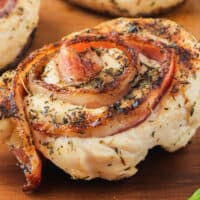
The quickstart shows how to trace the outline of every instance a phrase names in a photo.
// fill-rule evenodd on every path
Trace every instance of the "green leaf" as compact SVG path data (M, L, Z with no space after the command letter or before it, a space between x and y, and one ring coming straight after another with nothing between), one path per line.
M195 193L187 200L200 200L200 189L196 190Z

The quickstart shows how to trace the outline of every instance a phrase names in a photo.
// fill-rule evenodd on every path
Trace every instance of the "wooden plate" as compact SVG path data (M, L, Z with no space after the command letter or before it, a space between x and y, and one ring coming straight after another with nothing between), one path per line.
M139 165L139 172L131 178L122 181L114 182L109 182L98 180L87 182L83 181L79 182L71 180L67 175L49 163L46 163L43 174L42 184L38 192L31 195L26 195L21 191L21 187L25 180L21 170L17 167L15 158L10 154L5 146L1 144L0 153L0 200L8 199L9 200L29 200L27 199L40 200L44 199L53 200L60 200L64 199L71 200L186 200L196 188L200 187L200 136L197 134L193 139L191 144L185 148L173 154L165 152L158 148L151 151L146 160ZM41 47L45 44L58 40L64 35L87 27L91 27L110 18L69 5L61 0L42 0L41 19L33 46L31 50ZM169 18L181 24L198 38L200 38L200 0L189 0L181 7L161 17Z

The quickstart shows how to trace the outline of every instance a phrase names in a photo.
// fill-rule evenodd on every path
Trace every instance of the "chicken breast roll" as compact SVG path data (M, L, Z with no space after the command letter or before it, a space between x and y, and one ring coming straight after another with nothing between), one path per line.
M37 151L75 179L83 179L88 180L99 177L108 180L116 180L132 176L137 172L137 164L145 158L149 150L156 146L160 146L168 151L172 152L185 146L195 133L200 123L200 45L194 37L185 31L182 27L171 21L162 19L137 19L119 18L82 31L68 35L58 42L47 46L33 53L18 67L16 72L7 72L1 76L0 104L1 118L0 125L1 129L0 133L1 139L5 141L19 161L25 173L28 183L25 187L25 191L34 189L39 185L41 177L41 161Z
M67 0L70 2L79 6L80 6L96 11L104 13L108 13L115 16L133 16L131 17L140 16L151 16L156 15L167 12L168 10L172 10L176 7L177 7L185 1L185 0L156 0Z
M39 15L40 0L0 0L0 39L1 43L0 48L0 72L8 68L8 67L12 67L16 66L20 59L23 55L30 44L33 37L33 35L38 23Z

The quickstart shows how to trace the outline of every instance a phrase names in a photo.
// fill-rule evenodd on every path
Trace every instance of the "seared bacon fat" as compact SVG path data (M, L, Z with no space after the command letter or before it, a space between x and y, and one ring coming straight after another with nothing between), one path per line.
M141 19L130 19L120 18L87 30L67 36L57 43L46 46L30 55L18 68L16 72L11 75L15 78L6 86L2 80L2 90L0 104L2 123L11 125L9 130L7 125L0 133L2 139L7 141L12 150L25 170L28 185L25 190L34 189L40 183L41 167L41 162L36 149L74 178L89 179L99 177L110 180L119 179L133 175L136 171L135 167L145 156L150 148L160 145L169 150L173 151L186 145L194 134L200 123L198 115L200 111L200 101L199 44L194 38L173 22L165 20ZM4 112L10 108L11 112ZM4 74L2 79L8 75Z

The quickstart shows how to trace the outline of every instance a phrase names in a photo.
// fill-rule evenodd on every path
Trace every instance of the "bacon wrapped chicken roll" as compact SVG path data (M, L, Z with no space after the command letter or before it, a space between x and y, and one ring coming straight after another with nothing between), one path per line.
M20 59L23 55L30 44L33 37L34 32L37 26L39 15L40 0L0 0L0 39L1 43L0 48L0 57L1 55L0 64L0 71L7 69L5 68L16 66Z
M77 33L70 34L58 42L47 46L33 53L17 68L16 72L8 72L1 77L1 102L0 106L1 116L0 133L2 140L6 141L12 151L18 159L24 170L28 183L26 190L34 189L40 183L41 175L41 162L37 151L74 178L89 180L98 177L108 180L114 180L129 177L135 174L137 170L136 165L144 159L150 149L156 146L160 146L171 152L185 146L193 136L200 123L200 45L194 37L185 31L182 27L171 21L162 19L134 19L121 18L98 25L91 29L87 29ZM8 77L14 77L13 81Z

